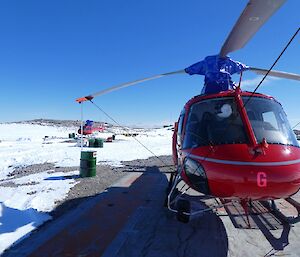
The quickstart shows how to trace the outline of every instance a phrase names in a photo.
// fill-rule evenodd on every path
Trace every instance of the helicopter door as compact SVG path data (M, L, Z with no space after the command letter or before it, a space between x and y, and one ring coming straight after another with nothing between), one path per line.
M183 109L180 115L178 122L177 132L176 141L176 147L175 145L176 151L176 156L178 160L174 162L177 164L177 163L181 163L181 159L182 153L181 151L182 147L182 136L183 126L185 115L185 109ZM173 155L174 157L174 154Z
M185 114L185 109L183 109L180 115L178 122L177 140L177 150L181 149L182 141L182 133L183 125Z

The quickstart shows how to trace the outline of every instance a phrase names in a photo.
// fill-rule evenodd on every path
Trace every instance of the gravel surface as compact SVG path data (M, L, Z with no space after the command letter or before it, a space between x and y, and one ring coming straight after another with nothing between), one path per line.
M160 156L159 159L157 157L153 157L146 159L123 162L124 167L113 167L106 165L97 165L97 173L95 177L89 178L74 178L78 183L71 189L66 199L58 204L58 207L50 214L55 218L57 217L81 203L88 197L95 196L100 193L123 177L131 172L157 172L157 166L163 172L168 172L174 170L171 156ZM75 170L80 167L69 167L66 171ZM63 172L65 168L59 168Z
M101 165L97 164L97 171L95 177L87 178L82 178L78 176L66 176L62 179L75 179L77 183L69 192L67 198L61 201L57 202L57 207L49 214L55 219L69 210L77 206L88 198L92 197L97 195L126 175L132 172L157 172L158 169L163 172L169 172L174 171L174 168L171 156L160 156L150 158L124 162L122 167L113 167L106 165ZM14 169L9 175L12 179L21 177L46 171L49 173L62 172L68 172L76 170L80 170L78 166L70 167L57 167L52 163L44 163L42 164L38 164L26 166L21 166ZM16 187L19 185L14 184L12 180L6 178L5 182L1 182L1 186Z

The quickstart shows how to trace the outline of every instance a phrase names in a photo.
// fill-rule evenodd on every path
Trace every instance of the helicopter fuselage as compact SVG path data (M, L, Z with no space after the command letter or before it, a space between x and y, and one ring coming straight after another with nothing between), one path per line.
M289 125L285 114L281 106L274 98L265 95L242 92L238 89L222 92L217 94L196 96L186 103L174 131L173 140L173 159L183 180L196 191L216 197L231 199L262 200L268 200L288 197L296 193L300 187L300 148L294 134Z

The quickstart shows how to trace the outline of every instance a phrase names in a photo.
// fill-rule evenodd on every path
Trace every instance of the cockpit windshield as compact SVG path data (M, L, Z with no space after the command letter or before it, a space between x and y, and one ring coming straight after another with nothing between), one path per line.
M233 97L217 98L205 100L195 103L191 106L184 134L183 149L192 148L209 145L232 144L241 144L248 143L248 139L240 115L238 111Z
M290 126L285 113L282 108L281 105L274 100L260 97L253 97L248 101L249 97L242 97L244 103L248 103L245 106L247 113L249 119L251 124L258 143L261 143L264 137L269 144L279 144L297 146L298 148L298 142Z

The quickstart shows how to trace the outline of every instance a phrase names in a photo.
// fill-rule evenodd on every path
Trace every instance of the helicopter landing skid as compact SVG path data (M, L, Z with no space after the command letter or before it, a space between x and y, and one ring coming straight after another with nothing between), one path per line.
M289 224L295 224L299 222L300 222L300 203L293 199L289 197L290 198L283 199L287 202L297 210L297 216L286 216L277 206L274 200L268 201L269 202L264 201L264 204L268 206L265 206L270 209L278 218Z
M166 200L166 204L165 204L169 211L176 213L178 221L186 223L190 220L191 216L200 215L214 210L224 206L224 204L222 204L194 211L191 208L191 204L189 200L184 197L190 187L188 187L183 191L181 191L186 184L185 183L182 179L179 173L174 177L176 178L173 177L169 187ZM184 186L179 191L177 187L180 182L184 182ZM209 196L207 197L203 196L202 200L214 198Z

